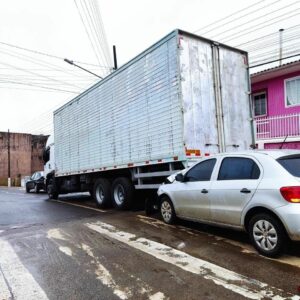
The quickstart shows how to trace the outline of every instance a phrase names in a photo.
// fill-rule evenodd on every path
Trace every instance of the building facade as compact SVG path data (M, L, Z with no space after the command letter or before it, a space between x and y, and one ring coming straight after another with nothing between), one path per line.
M22 178L29 176L36 171L43 170L43 164L42 155L48 136L40 135L35 135L20 133L16 133L0 132L0 185L7 185L8 181L8 176L10 172L11 182L12 186L20 186ZM8 159L10 155L10 164Z
M280 148L293 149L300 149L300 61L289 63L273 68L256 73L251 75L251 81L253 108L256 132L256 144L259 149L276 149Z

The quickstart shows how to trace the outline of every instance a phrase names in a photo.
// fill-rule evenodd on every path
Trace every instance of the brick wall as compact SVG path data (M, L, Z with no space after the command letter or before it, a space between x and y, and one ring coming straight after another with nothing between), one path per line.
M46 136L33 135L20 133L10 133L10 169L12 185L15 186L20 186L21 180L25 176L29 176L36 171L43 170L42 152L45 145L48 137ZM0 132L0 185L7 185L8 171L8 132Z

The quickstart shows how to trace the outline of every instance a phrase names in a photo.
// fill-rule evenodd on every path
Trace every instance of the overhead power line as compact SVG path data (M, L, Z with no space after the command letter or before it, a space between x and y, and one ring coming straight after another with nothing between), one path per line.
M260 40L264 40L265 41L267 37L272 37L276 36L276 38L278 37L278 33L277 31L266 35L264 35L259 37L248 41L237 45L235 45L235 47L239 47L250 44L254 42L255 42L256 45L256 42ZM289 27L285 29L285 32L289 31L289 32L293 31L298 28L300 27L300 25L294 25L296 26Z
M51 54L37 50L35 50L27 48L13 44L8 43L0 41L0 44L15 48L21 50L33 53L39 55L46 56L48 57L57 59L62 60L65 58L63 57ZM110 67L102 65L98 65L90 63L74 60L74 61L78 63L102 68L107 69L111 69Z
M93 51L97 59L99 64L103 64L112 69L112 65L110 57L109 52L107 52L108 46L106 45L107 41L104 37L104 30L102 27L100 22L97 22L97 20L100 15L100 13L96 16L95 11L96 6L91 5L91 0L87 4L86 0L74 0L75 5L79 14L80 18L91 45Z
M38 87L44 89L55 91L70 93L77 94L80 92L78 92L67 90L61 89L48 87L34 84L18 82L15 81L5 80L6 81L0 80L0 83L5 83L14 84L30 86L34 87Z
M222 41L226 43L233 40L238 38L249 34L259 30L260 29L267 27L268 27L279 22L299 15L300 13L295 13L293 12L298 11L300 10L298 9L296 10L294 10L286 14L282 15L287 17L285 17L279 20L277 20L271 23L267 24L269 21L277 19L278 17L271 19L268 20L268 21L260 23L254 26L252 26L243 30L223 38ZM285 16L288 14L291 14L289 13L294 13L293 15ZM256 27L260 25L262 26L258 27Z
M277 3L282 1L283 0L279 0L275 1L252 11L246 13L242 15L235 18L231 18L230 21L227 22L219 26L217 26L209 30L202 33L202 34L206 34L210 32L214 31L220 28L222 28L222 29L227 25L250 16L251 15L257 12L274 5ZM242 25L244 24L239 24L239 28ZM233 29L228 29L228 31L232 30ZM262 1L258 4L260 4L264 1ZM232 27L235 28L237 27ZM253 21L255 21L254 19Z
M194 31L194 33L198 32L204 29L211 27L211 26L219 23L230 18L235 15L257 5L262 4L260 3L267 1L265 0L261 0L247 7L234 12L234 13L231 14L226 16L226 17L220 19L205 26Z
M284 60L300 56L300 53L293 55L281 58L282 59L277 59L266 62L259 64L253 65L255 66L251 66L248 68L253 68L261 66L268 64L269 64L280 61L280 60Z
M257 15L254 19L245 21L244 23L240 23L238 24L238 28L240 28L245 25L247 25L251 23L258 21L256 20L264 19L264 22L267 22L275 19L285 15L288 13L292 13L296 10L293 10L291 11L275 17L272 19L266 19L266 17L267 17L282 10L294 5L295 3L299 3L299 1L298 0L296 1L283 7L281 7L272 11L268 11L268 12L269 13L258 16ZM223 31L218 33L211 38L215 38L224 34L225 33L236 30L237 26L233 26L233 27L227 29ZM255 26L262 24L261 22L260 24L256 24ZM282 0L279 0L274 3L281 1ZM249 27L250 28L253 26ZM229 37L231 36L230 34Z

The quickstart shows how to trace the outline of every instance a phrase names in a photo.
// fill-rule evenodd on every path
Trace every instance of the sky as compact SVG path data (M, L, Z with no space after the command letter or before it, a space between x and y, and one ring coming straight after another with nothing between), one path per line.
M53 110L74 97L100 79L64 62L64 57L73 60L79 65L103 77L109 73L111 66L112 45L116 45L119 66L125 63L174 29L178 28L212 38L246 50L250 49L253 61L257 63L277 55L278 29L289 29L284 32L288 38L286 44L286 54L300 52L300 32L299 23L300 1L290 0L172 0L159 1L155 0L40 0L0 0L0 131L23 132L37 134L48 134L51 130ZM88 16L87 6L92 9L98 42L91 43L89 37L91 33L83 11ZM250 41L267 35L267 37L251 43Z

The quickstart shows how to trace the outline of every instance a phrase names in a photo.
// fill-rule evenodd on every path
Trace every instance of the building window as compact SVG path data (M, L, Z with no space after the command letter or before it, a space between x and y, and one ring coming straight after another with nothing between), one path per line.
M286 105L289 106L299 105L300 103L300 77L296 77L291 79L285 80L285 89Z
M267 113L267 102L266 93L264 92L259 93L253 94L254 113L255 116L259 116L266 115Z

